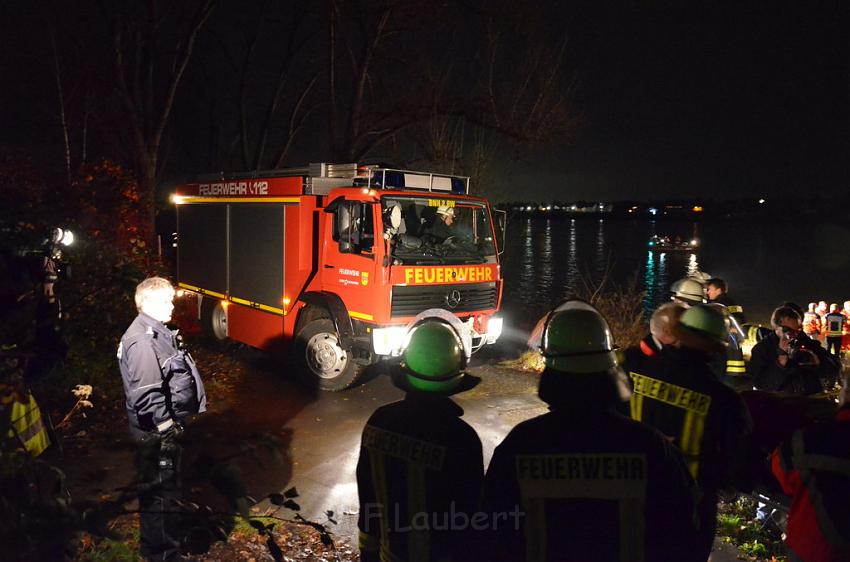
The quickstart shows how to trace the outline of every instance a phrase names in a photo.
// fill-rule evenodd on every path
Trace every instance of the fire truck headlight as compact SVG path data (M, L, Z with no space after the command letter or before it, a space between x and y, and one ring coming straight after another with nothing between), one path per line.
M501 335L503 327L503 318L499 317L492 317L488 320L487 329L487 343L490 344L495 343Z
M373 345L374 351L377 355L394 356L400 355L404 347L407 331L405 326L392 326L383 328L376 328L372 330L373 338Z
M67 247L71 245L74 241L74 235L72 231L60 228L55 228L53 231L53 242L56 244L60 244Z

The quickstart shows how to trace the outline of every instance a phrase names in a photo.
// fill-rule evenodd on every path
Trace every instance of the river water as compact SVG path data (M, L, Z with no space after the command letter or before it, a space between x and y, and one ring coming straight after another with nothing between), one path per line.
M783 301L790 300L804 305L813 300L842 303L850 298L850 232L845 225L829 224L804 226L791 221L777 221L752 224L724 220L695 222L557 217L516 214L509 218L505 251L502 256L502 271L505 281L503 305L507 328L525 331L551 307L574 293L586 283L597 283L605 274L613 284L624 285L635 279L639 290L645 291L644 310L649 313L669 298L669 284L698 270L726 279L731 296L742 304L749 321L767 322L771 311ZM695 236L700 240L700 247L694 253L670 252L666 254L648 251L648 239L653 234L689 239Z

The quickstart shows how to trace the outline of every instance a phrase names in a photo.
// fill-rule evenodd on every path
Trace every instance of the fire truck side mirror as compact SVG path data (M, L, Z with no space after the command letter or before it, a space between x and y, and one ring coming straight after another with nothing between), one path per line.
M498 252L500 255L504 252L505 248L507 213L503 210L493 209L494 220L498 245Z

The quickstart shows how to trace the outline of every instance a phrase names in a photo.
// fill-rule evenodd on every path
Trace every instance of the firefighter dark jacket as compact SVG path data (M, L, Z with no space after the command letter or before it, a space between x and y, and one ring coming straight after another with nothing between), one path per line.
M192 357L178 345L176 333L162 323L141 312L135 319L122 337L118 350L119 365L124 387L129 422L134 434L155 431L168 425L169 421L181 421L190 415L206 411L206 395L202 381Z
M557 409L517 425L496 449L485 478L484 509L500 525L484 534L488 544L486 560L517 561L571 560L579 561L620 562L639 559L648 562L696 560L692 555L697 539L694 514L695 489L680 456L657 431L608 409L590 409L577 395L573 407ZM522 513L517 526L510 516L518 507Z
M729 297L728 293L723 293L715 299L709 302L714 303L718 303L725 306L730 316L733 316L740 326L747 322L746 321L742 307Z
M752 431L752 421L741 397L732 389L720 382L712 372L705 354L689 349L666 347L656 361L644 361L629 373L633 386L633 393L630 403L632 418L654 427L670 438L681 451L691 473L702 489L715 491L720 487L734 487L736 472L746 465L748 439Z
M823 391L822 379L830 380L836 376L839 371L839 366L836 360L815 340L804 335L806 347L818 357L820 363L816 366L810 366L800 365L796 360L789 360L784 367L777 363L780 351L779 344L779 338L775 332L771 332L753 347L750 360L747 366L748 373L752 376L753 384L757 389L769 391L780 391L798 394L810 395Z
M772 470L783 489L792 499L791 509L788 520L786 544L799 558L808 562L844 562L850 559L850 451L850 407L844 406L834 420L817 422L795 433L792 438L776 449L772 456Z
M376 560L469 560L471 526L469 521L476 509L483 478L483 459L481 442L474 430L460 418L464 411L448 397L410 393L403 400L383 406L374 412L363 431L357 477L360 506L359 521L361 559L365 562Z
M709 556L715 536L718 488L740 489L750 485L748 467L748 450L752 421L740 396L731 388L720 382L709 366L710 356L695 350L685 348L665 347L657 360L643 364L644 372L629 372L634 386L630 405L632 417L657 429L671 440L682 453L690 473L698 483L702 495L697 507L700 525L701 544L697 550L704 561Z

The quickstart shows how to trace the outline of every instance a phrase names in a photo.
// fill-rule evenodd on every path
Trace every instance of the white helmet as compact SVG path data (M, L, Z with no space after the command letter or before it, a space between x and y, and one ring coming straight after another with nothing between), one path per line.
M443 215L447 216L454 217L454 210L452 207L444 206L439 206L436 211L437 216L438 215Z
M692 278L686 278L675 282L671 287L673 294L673 299L682 301L689 304L700 304L704 302L704 287L700 282Z

